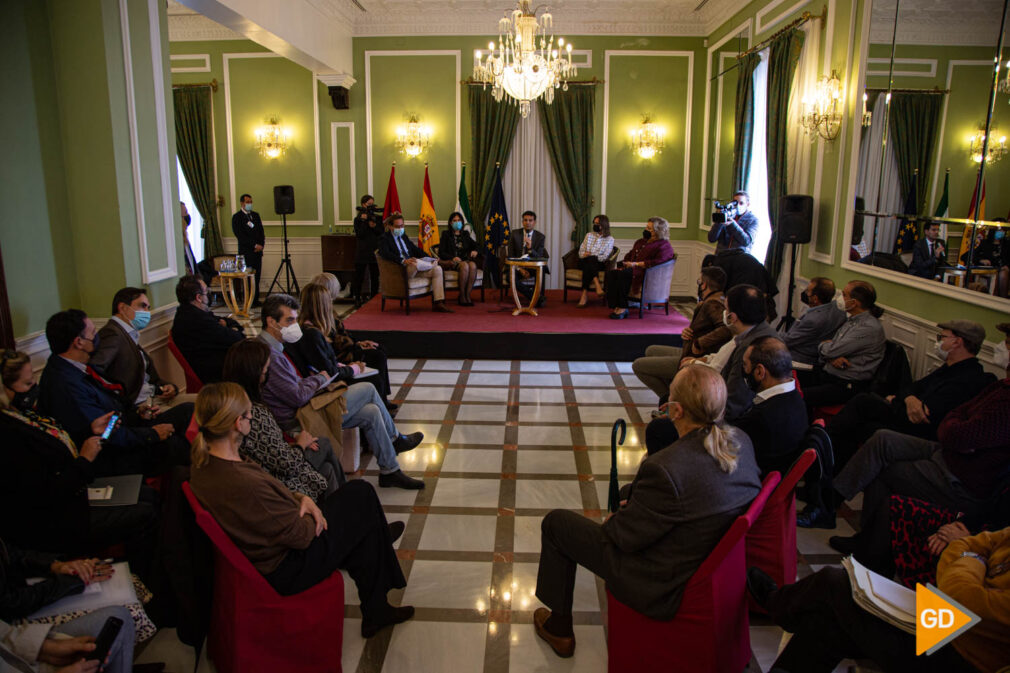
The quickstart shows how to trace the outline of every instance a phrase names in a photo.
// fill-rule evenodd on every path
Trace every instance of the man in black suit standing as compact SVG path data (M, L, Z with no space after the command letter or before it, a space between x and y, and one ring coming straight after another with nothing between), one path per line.
M435 263L429 268L419 271L419 263L429 256L406 236L402 213L394 212L385 220L384 225L386 230L379 239L377 252L381 258L403 266L407 269L407 279L419 276L430 279L433 299L433 312L454 313L444 304L444 288L442 267Z
M784 476L793 462L798 456L802 440L809 424L804 401L796 386L791 374L791 354L785 344L777 337L767 336L755 340L743 354L743 374L748 387L755 392L753 403L749 410L736 420L735 425L749 435L754 448L755 457L763 474L778 470Z
M232 222L232 230L238 242L238 254L243 255L247 266L255 269L255 292L253 306L259 306L260 280L262 268L262 258L265 241L265 233L260 214L253 210L253 200L250 194L243 194L240 198L240 210L233 215Z
M549 255L545 247L546 236L535 229L536 225L536 214L532 211L527 211L522 214L522 230L511 230L508 246L508 257L517 258L525 255L532 259L549 260ZM528 269L519 268L516 273L521 277L517 282L517 290L528 300L532 297L535 281ZM542 295L537 306L543 305L546 295ZM549 269L545 265L542 272L549 274Z
M939 237L940 231L940 224L933 222L927 222L923 228L924 237L915 242L912 260L909 266L909 273L922 278L933 279L936 274L936 268L945 259L946 251L944 243Z

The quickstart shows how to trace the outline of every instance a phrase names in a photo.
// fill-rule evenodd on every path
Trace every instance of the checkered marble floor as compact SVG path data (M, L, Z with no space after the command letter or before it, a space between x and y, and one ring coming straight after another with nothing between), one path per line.
M617 417L626 419L629 434L617 457L622 484L633 477L644 454L643 431L657 398L632 375L630 362L580 362L393 359L389 361L395 398L403 404L395 422L403 433L422 431L426 437L418 448L399 457L404 471L427 482L423 491L376 488L389 520L404 520L407 529L396 545L408 588L389 594L392 602L416 606L415 618L366 641L359 634L360 614L354 584L347 575L343 670L356 673L442 672L605 671L607 653L602 608L607 604L603 582L580 567L576 582L574 617L578 645L573 659L561 660L533 633L532 612L541 605L534 595L542 517L553 508L565 508L601 521L606 509L611 425ZM800 577L841 559L827 544L828 536L854 533L848 521L840 518L837 531L799 529ZM751 617L753 658L747 671L768 671L783 641L783 632L765 619ZM173 662L168 670L192 670L192 656L169 631L159 634L138 660ZM374 458L364 455L365 479L378 486ZM856 514L847 508L842 515L852 518ZM213 669L202 662L199 671Z

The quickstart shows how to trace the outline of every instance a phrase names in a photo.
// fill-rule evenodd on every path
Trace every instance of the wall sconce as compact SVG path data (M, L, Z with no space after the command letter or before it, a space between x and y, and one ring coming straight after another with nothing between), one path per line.
M281 127L278 116L272 116L266 119L267 123L256 130L256 141L255 145L261 156L270 159L275 159L285 154L288 148L290 140L290 134L287 129Z
M868 110L867 106L868 100L868 96L865 92L862 96L862 124L863 128L871 126L872 122L872 111Z
M643 159L650 159L661 152L665 145L665 129L661 126L652 122L649 115L644 115L639 127L631 131L632 141L632 150Z
M841 82L836 71L832 70L831 76L822 76L818 79L815 91L812 97L805 98L802 103L802 111L800 123L805 132L811 136L811 142L818 136L829 141L834 140L839 134L842 117L838 109L840 100L842 96Z
M407 124L397 129L397 138L395 143L402 153L410 157L416 157L429 148L431 140L431 129L427 126L419 123L416 115L411 115Z
M991 136L986 153L986 164L990 165L997 162L1007 154L1007 139L996 127L990 127ZM969 136L969 153L972 162L977 164L981 163L982 157L982 151L985 140L985 126L980 124L979 128L973 135Z

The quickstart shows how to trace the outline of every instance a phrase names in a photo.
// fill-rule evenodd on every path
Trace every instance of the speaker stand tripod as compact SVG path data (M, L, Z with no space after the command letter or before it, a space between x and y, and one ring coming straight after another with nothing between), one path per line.
M282 214L283 252L283 257L271 284L268 289L267 296L273 293L274 287L276 285L279 293L287 294L297 296L300 292L296 276L294 272L289 253L289 244L286 225L286 214ZM285 284L281 285L279 278L283 270L285 278ZM292 285L295 291L292 294Z
M776 331L788 332L788 331L796 320L793 316L793 299L795 284L795 274L797 250L797 243L791 243L791 260L787 298L786 311L776 327Z

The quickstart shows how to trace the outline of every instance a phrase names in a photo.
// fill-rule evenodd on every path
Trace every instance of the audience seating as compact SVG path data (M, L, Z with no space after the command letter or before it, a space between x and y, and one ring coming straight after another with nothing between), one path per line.
M582 286L582 272L578 265L579 257L579 248L574 248L563 256L562 261L564 269L564 279L563 302L567 302L567 294L570 289L581 292ZM603 284L606 270L611 270L616 268L616 264L620 251L619 247L614 246L611 253L607 258L604 269L598 275L601 285Z
M379 288L381 297L380 304L380 310L384 311L386 299L399 299L401 307L405 304L405 312L409 316L411 299L416 299L427 296L432 295L432 282L429 278L418 276L408 279L406 268L402 265L383 259L376 251L375 256L378 264L380 277Z
M882 396L896 394L912 382L911 368L904 347L894 341L887 341L885 345L885 353L884 357L875 373L869 392L876 393ZM828 419L840 413L845 404L817 407L813 411L814 419Z
M637 297L633 296L629 299L639 302L638 316L641 320L645 308L651 309L652 305L660 305L664 307L666 315L669 315L669 307L670 291L676 259L675 258L664 263L645 269L641 295Z
M795 461L768 500L761 514L746 534L746 567L759 567L773 578L779 586L795 583L797 570L797 545L795 492L797 483L817 459L817 450L808 447ZM752 611L763 612L751 598L750 603Z
M183 370L186 382L186 394L197 394L203 386L202 382L186 360L182 353L174 342L171 332L169 331L167 341L168 348Z
M236 546L211 515L201 505L190 488L187 481L182 487L201 529L208 535L215 548L214 585L207 653L220 673L272 673L277 671L322 672L341 671L341 661L344 609L344 588L342 575L337 571L328 579L301 593L291 596L280 596Z
M643 671L693 671L712 673L740 673L751 659L749 623L746 601L745 535L759 517L769 497L780 481L780 473L772 472L765 477L762 488L745 513L737 518L709 556L688 582L677 614L672 620L663 622L650 619L619 602L608 592L608 673L639 673Z

